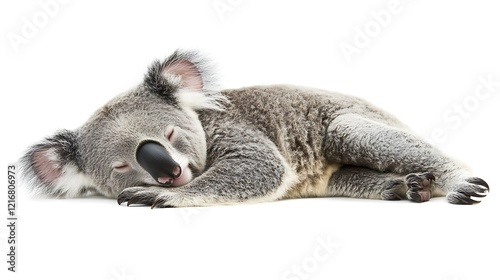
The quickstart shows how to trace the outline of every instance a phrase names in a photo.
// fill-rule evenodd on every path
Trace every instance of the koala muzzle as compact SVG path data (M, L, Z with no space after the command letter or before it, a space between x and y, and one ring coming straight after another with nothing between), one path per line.
M145 169L159 184L168 186L172 184L175 178L179 177L182 172L180 165L170 156L164 146L156 142L149 141L140 145L136 153L136 158L141 167Z

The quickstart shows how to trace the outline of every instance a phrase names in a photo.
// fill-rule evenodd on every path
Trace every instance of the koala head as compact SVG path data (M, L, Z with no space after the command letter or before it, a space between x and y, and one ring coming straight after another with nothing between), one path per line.
M149 68L142 83L129 92L118 96L94 113L86 123L75 131L66 130L60 131L29 148L21 160L23 175L28 180L32 190L38 193L59 197L77 197L92 191L114 198L125 188L136 186L178 186L185 185L204 171L206 159L206 148L205 135L197 114L197 110L221 110L224 98L218 90L207 61L195 52L177 51L163 61L155 61Z

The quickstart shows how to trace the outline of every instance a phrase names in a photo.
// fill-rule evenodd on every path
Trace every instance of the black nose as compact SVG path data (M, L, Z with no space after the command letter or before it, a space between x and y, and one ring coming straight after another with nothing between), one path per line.
M156 142L150 141L142 144L140 146L137 150L136 155L137 162L159 183L165 185L169 185L173 183L173 179L179 177L182 171L178 163L174 161L165 148L160 144Z

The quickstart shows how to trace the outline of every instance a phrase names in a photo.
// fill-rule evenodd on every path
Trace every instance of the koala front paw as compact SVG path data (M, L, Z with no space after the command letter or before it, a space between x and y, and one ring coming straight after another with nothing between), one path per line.
M119 195L117 199L118 204L120 205L125 202L127 202L127 206L134 204L142 204L147 205L152 207L150 208L162 208L173 207L175 206L173 202L176 194L162 187L131 187L122 191Z

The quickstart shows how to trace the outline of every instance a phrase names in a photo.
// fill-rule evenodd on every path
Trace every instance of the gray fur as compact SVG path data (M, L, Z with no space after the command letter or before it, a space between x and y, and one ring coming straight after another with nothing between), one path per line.
M145 76L144 82L129 92L118 96L96 112L84 125L75 131L62 131L31 147L22 159L25 176L37 192L59 197L75 197L94 192L118 199L119 203L150 205L154 207L196 206L266 201L301 197L340 196L392 200L407 199L418 202L426 201L432 197L446 195L450 203L473 204L488 193L489 187L483 180L470 176L468 170L422 140L391 115L359 98L317 89L285 85L261 86L219 91L209 63L196 52L177 51L162 62L154 62ZM177 187L160 186L136 161L135 154L139 145L145 141L159 142L184 170Z

